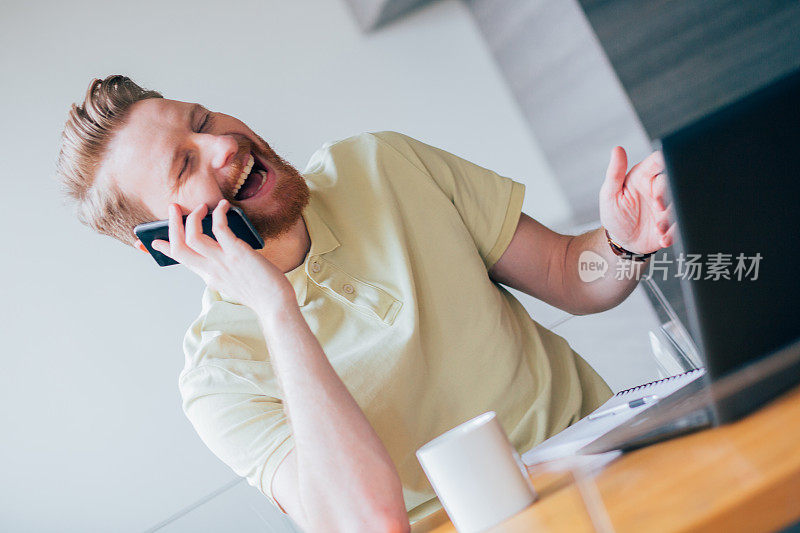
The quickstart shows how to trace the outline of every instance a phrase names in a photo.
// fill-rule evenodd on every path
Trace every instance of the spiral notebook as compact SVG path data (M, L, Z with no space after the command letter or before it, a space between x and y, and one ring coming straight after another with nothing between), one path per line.
M625 409L615 414L591 420L586 417L521 455L523 461L527 466L572 455L585 445L603 435L644 410L646 406ZM655 396L661 399L701 377L705 373L705 369L695 369L690 371L629 388L618 392L593 413L601 413L624 405L644 397Z

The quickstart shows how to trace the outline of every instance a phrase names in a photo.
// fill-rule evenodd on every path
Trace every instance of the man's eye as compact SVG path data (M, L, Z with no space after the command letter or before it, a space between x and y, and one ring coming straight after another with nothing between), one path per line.
M205 116L203 121L200 126L198 130L198 132L203 132L204 129L209 125L210 125L211 119L211 113L207 113Z
M202 133L212 122L211 114L209 111L204 117L203 121L198 128L198 133ZM187 156L184 161L184 163L178 175L179 181L183 176L184 172L187 168L189 164L189 157Z
M178 180L180 180L183 176L184 172L188 166L189 161L189 157L187 156L184 161L184 163L178 175Z

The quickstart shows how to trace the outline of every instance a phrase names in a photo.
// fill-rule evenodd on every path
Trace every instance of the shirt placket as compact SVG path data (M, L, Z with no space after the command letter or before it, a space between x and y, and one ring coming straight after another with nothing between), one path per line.
M402 305L400 301L383 289L359 279L320 256L312 256L308 262L307 273L310 280L333 297L343 301L348 305L373 318L380 320L389 326L393 323Z

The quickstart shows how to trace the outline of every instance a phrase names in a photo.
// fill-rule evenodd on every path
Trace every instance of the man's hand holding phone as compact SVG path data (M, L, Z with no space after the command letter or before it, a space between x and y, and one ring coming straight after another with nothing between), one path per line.
M187 216L185 230L180 209L176 204L169 204L169 241L153 240L151 246L156 250L181 263L203 279L208 286L214 290L223 292L228 296L258 312L272 314L286 309L286 306L297 305L293 287L284 274L274 264L244 241L234 235L227 223L227 212L231 203L223 199L212 212L212 230L216 241L203 233L201 222L207 211L206 204L201 204Z

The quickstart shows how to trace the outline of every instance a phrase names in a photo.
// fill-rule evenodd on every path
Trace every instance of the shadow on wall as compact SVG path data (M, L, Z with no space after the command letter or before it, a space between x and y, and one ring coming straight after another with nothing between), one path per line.
M432 0L346 0L360 26L363 31L368 32L376 29L404 15L408 12L422 5L429 3Z

